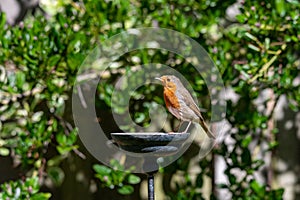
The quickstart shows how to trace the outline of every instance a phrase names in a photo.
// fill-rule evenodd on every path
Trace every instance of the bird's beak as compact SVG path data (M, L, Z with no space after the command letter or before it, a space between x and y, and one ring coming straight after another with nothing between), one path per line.
M157 77L154 79L161 81L162 81L162 79L158 77Z

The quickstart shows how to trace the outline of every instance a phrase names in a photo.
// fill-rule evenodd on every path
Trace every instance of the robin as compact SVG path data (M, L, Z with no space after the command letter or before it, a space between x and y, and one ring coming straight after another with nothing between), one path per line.
M173 114L177 119L181 121L180 125L184 121L188 121L189 123L184 133L187 132L191 122L196 122L200 124L206 133L209 137L215 139L214 134L210 131L203 118L201 114L200 110L194 101L191 95L181 82L176 76L170 75L165 75L158 78L154 78L161 81L164 88L164 98L167 108L171 114Z

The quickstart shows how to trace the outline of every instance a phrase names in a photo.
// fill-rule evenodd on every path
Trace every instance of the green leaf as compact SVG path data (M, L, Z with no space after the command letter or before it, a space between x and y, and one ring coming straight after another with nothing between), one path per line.
M269 150L274 149L277 145L278 147L279 142L278 144L278 141L271 141L269 144Z
M248 147L248 146L252 140L252 139L251 135L247 135L242 141L242 145L241 143L242 147Z
M40 188L38 181L38 177L35 176L27 179L26 178L25 185L26 187L30 187L31 185L32 189L32 192L33 194L38 192L39 190L39 186Z
M276 9L278 13L279 13L281 17L285 16L286 11L285 6L285 0L275 0Z
M141 180L140 177L136 176L137 175L130 174L128 177L128 183L132 184L136 184L140 183Z
M48 61L48 66L55 66L61 58L61 56L59 55L55 55L51 57L50 57Z
M73 148L73 146L66 146L68 147L62 146L58 146L56 147L58 151L61 155L69 153Z
M243 23L247 21L247 17L243 14L239 14L241 15L237 15L236 18L238 22Z
M284 189L277 189L279 190L272 191L273 200L274 199L278 200L276 199L281 200L282 200L283 195L284 191Z
M145 114L143 113L139 113L135 114L137 115L135 121L137 122L135 123L140 123L144 121L145 119Z
M254 41L257 41L257 38L253 35L248 32L245 32L245 36Z
M30 63L34 65L37 65L39 61L35 59L30 57L29 55L25 54L24 55L25 60L26 60Z
M118 160L114 159L113 158L110 162L110 164L114 170L124 171L124 166L120 164Z
M2 147L0 147L0 155L3 156L8 156L10 152L9 149Z
M227 175L229 179L230 184L236 184L236 177L233 175L229 173Z
M22 88L26 80L26 77L24 73L20 71L19 70L16 74L16 85L19 89L23 89Z
M76 142L77 138L77 134L78 130L77 128L74 128L70 133L68 137L67 138L67 143L68 145L72 145Z
M265 38L265 48L268 50L270 47L270 38Z
M263 186L259 186L261 185L255 180L253 180L250 184L251 189L253 189L253 190L257 195L262 196L264 195L264 191L262 187Z
M105 166L96 164L92 166L94 167L93 168L96 172L97 173L104 176L105 175L109 175L112 171L111 169Z
M39 122L40 121L42 116L43 116L43 111L39 111L35 113L32 115L32 121L35 122ZM41 123L40 123L41 125L43 124Z
M124 185L124 186L118 189L118 191L119 193L124 195L128 195L134 192L134 188L132 186L128 185Z
M67 140L67 136L63 133L60 132L56 135L56 139L59 144L64 146L66 144Z
M64 179L65 175L62 169L58 167L50 167L49 169L48 167L47 173L48 171L48 175L51 179L55 186L60 186L62 183Z
M248 44L248 47L253 50L259 52L260 52L260 49L257 47L251 44Z
M50 199L51 195L52 197L51 193L39 193L37 194L36 194L30 197L32 198L29 199L34 200L46 200Z
M6 23L6 14L4 12L0 12L0 31L3 30Z
M69 54L67 57L67 62L69 66L72 71L76 70L80 65L84 59L85 58L84 55L83 55L79 53L75 54Z
M65 158L59 155L58 155L53 157L47 161L47 166L50 167L57 165L59 165L59 163Z

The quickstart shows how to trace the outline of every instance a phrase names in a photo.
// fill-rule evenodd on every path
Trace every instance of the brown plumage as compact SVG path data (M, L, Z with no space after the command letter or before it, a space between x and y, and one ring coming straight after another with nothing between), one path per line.
M188 121L190 122L188 126L184 132L186 132L190 126L191 122L195 122L199 123L210 138L215 138L214 134L210 131L203 118L201 114L200 110L194 101L191 95L181 82L176 76L170 75L166 75L156 79L161 81L164 87L164 98L167 108L171 114L173 114L178 120L183 121Z

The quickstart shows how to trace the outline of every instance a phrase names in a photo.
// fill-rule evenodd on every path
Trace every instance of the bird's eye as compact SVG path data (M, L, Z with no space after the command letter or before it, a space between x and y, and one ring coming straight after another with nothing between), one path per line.
M170 82L170 78L167 78L167 81Z

